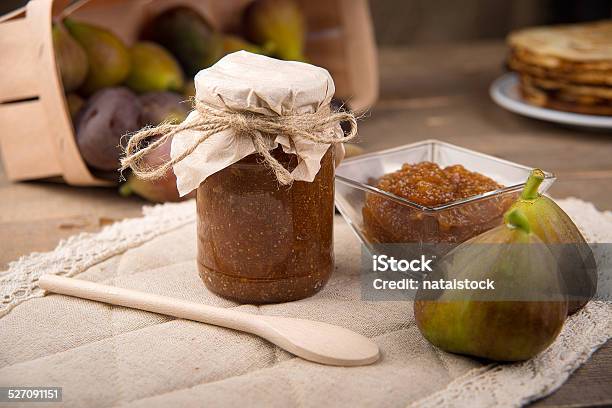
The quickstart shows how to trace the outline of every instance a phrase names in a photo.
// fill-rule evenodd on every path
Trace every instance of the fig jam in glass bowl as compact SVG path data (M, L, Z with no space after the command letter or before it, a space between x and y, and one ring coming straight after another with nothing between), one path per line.
M518 196L523 187L531 168L434 140L421 142L346 160L336 169L336 206L364 244L370 249L376 244L403 243L433 244L438 243L458 244L502 223L504 213ZM539 191L545 192L555 179L552 174L546 172L546 178Z
M365 231L371 241L379 243L434 242L458 243L483 232L499 224L500 219L516 197L509 195L427 215L414 208L408 207L374 194L367 194L366 201L362 211ZM382 176L376 185L377 188L423 206L436 206L482 194L504 187L482 174L468 171L461 165L454 165L443 168L432 162L425 161L415 164L405 164L397 171Z

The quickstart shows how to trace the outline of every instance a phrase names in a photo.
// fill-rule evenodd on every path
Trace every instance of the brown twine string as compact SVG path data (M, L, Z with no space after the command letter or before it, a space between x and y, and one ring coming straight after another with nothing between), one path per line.
M268 137L282 133L290 138L302 137L315 143L333 145L350 141L356 137L357 125L355 116L351 113L342 111L334 112L327 107L312 113L283 116L268 116L245 112L232 112L212 108L196 100L194 104L199 115L194 119L179 124L163 123L155 127L145 128L131 136L125 149L125 155L121 161L121 171L130 168L136 176L146 180L154 180L164 177L167 171L193 153L197 147L211 136L224 130L233 129L239 136L251 138L256 152L263 156L264 162L273 172L281 185L290 185L294 180L290 172L272 156L264 139L264 134ZM151 167L144 164L144 157L175 135L186 130L192 130L199 133L193 143L180 155L158 166ZM344 121L349 122L351 126L350 131L340 138L328 135L325 131ZM141 148L142 142L155 138L148 146Z

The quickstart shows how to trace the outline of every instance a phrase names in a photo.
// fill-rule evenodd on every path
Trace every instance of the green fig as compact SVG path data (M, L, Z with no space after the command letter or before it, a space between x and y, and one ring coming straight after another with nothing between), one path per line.
M125 84L133 90L139 93L157 91L179 91L183 89L184 85L184 78L182 70L179 64L173 56L164 48L156 43L148 42L139 42L130 49L131 63L131 70Z
M566 318L568 305L555 258L544 243L532 232L527 217L515 208L507 214L508 224L494 228L457 246L443 258L440 265L421 283L414 305L414 313L418 328L429 342L446 351L499 361L520 361L529 359L544 350L556 339ZM443 289L434 291L426 290L426 282L435 283L438 278L448 281L462 282L466 279L479 282L492 281L494 289Z
M120 84L128 77L130 70L130 56L128 50L122 41L111 32L103 28L66 18L64 24L72 36L82 47L86 52L89 62L89 70L86 79L80 89L84 94L89 95L103 88L115 86Z
M149 92L140 96L140 100L142 105L142 120L144 125L148 125L155 126L163 122L178 123L182 122L186 117L189 111L189 105L181 95L171 92Z
M274 51L274 56L285 60L306 61L304 53L306 36L306 24L305 17L295 1L291 0L256 0L248 6L244 16L246 31L248 39L264 47L271 47Z
M56 59L65 92L72 92L79 88L85 80L89 69L89 64L86 52L76 40L71 36L62 23L57 23L53 25L52 34Z
M66 100L71 118L74 123L79 113L85 104L85 100L78 95L74 93L70 93L66 95Z
M595 294L597 289L597 268L593 253L580 231L567 214L551 199L538 193L539 187L546 177L541 169L533 169L527 181L524 189L517 202L510 208L519 208L529 220L533 231L549 248L557 258L560 265L561 276L568 292L569 300L568 314L572 314L583 308Z
M271 47L264 48L257 45L249 42L242 38L241 37L229 34L223 35L223 48L224 54L228 54L239 51L244 50L252 53L264 55L270 55L272 52Z
M162 45L176 57L189 77L193 77L198 72L216 63L223 56L223 42L221 34L214 30L210 24L199 14L190 8L179 6L165 11L151 20L145 27L140 35L142 39L155 42Z

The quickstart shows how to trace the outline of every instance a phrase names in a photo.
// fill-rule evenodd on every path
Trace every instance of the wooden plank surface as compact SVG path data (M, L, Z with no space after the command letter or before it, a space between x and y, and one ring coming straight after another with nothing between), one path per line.
M381 100L360 122L360 143L367 150L376 150L430 138L436 138L524 164L541 167L557 174L559 178L550 191L554 197L575 196L594 203L601 210L612 210L612 134L602 132L596 133L554 125L517 116L498 107L488 98L488 86L502 71L505 48L499 41L466 45L452 45L423 48L387 48L380 51L381 81ZM120 198L115 190L99 188L74 188L53 183L35 182L12 184L6 180L4 173L0 171L0 270L6 269L8 262L33 251L47 251L53 249L61 239L85 231L95 231L116 220L140 215L143 200ZM601 349L554 394L536 403L540 406L587 406L612 404L611 374L612 370L612 347L609 343Z

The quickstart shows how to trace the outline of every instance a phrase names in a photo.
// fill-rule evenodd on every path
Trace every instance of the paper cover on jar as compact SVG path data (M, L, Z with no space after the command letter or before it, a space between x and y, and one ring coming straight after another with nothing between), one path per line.
M196 99L213 108L230 111L247 112L270 116L280 116L311 113L328 106L335 92L334 82L327 70L306 63L283 61L243 51L239 51L226 56L210 68L201 71L195 76ZM179 192L182 197L195 189L210 175L256 152L252 139L237 134L232 128L210 136L185 158L173 166ZM331 145L316 143L297 136L290 138L280 133L272 138L264 138L269 145L269 151L281 145L285 152L297 155L298 165L291 173L295 180L312 182L320 169L320 161ZM175 135L172 142L171 157L176 158L188 149L197 137L197 131L186 130ZM327 131L339 139L344 135L339 124ZM341 159L345 153L342 144L336 144L337 157ZM193 120L199 113L194 111L187 117L186 121Z

